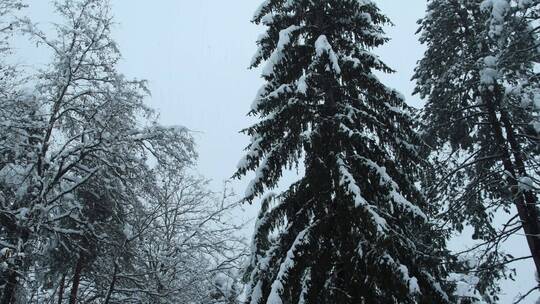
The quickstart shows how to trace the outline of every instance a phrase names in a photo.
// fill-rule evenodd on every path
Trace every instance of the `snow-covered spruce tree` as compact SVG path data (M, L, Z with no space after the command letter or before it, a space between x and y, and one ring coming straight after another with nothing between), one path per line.
M377 71L393 72L370 51L387 42L381 26L389 22L372 1L344 0L287 1L281 0L264 1L254 17L254 23L266 25L268 31L257 41L260 47L251 65L255 67L266 61L262 74L266 82L257 96L250 113L262 119L244 131L253 138L235 176L240 177L254 170L256 174L245 195L245 200L251 202L276 186L284 170L303 162L306 174L280 195L265 197L254 235L251 263L246 275L248 283L247 302L252 304L313 303L452 303L446 292L452 287L444 283L446 270L441 263L446 254L444 237L431 226L427 213L431 211L413 183L422 165L417 153L418 141L411 127L409 108L400 94L382 84L373 73Z
M414 78L417 82L417 93L428 100L422 116L425 138L429 144L433 158L438 164L439 169L431 180L429 198L445 206L439 217L460 232L466 224L474 228L473 238L485 241L485 246L478 246L483 252L474 264L480 279L479 289L493 294L499 287L492 286L501 275L501 267L515 259L500 252L500 243L523 228L527 236L527 240L536 268L540 270L540 247L538 214L536 196L538 169L538 132L534 124L538 109L538 76L534 70L534 65L538 60L538 41L532 20L538 20L539 1L488 0L480 1L433 0L429 2L427 16L420 22L421 42L427 45L427 51L417 67ZM509 222L501 228L493 224L494 214L501 209L510 213L512 206L516 206L517 213L511 213Z

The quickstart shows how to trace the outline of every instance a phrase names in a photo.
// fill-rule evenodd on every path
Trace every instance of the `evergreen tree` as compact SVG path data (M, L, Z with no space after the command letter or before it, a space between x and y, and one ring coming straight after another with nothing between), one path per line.
M262 74L266 82L256 98L250 114L259 116L262 120L243 131L253 137L246 156L239 165L236 178L255 170L256 174L245 195L245 200L251 202L277 185L284 170L304 163L305 175L279 195L265 195L254 235L251 261L247 274L248 285L247 303L450 303L448 292L452 287L443 281L447 274L441 260L446 256L444 235L431 226L428 214L432 212L414 184L423 164L418 156L419 142L411 128L410 109L400 94L382 84L374 75L376 71L393 72L370 50L387 42L381 26L390 22L371 1L345 0L269 0L264 2L254 16L254 23L266 25L268 31L257 41L260 47L251 66L256 67L266 61Z
M494 283L504 274L504 266L516 259L501 252L499 244L523 228L527 236L527 241L537 270L540 270L540 253L539 224L536 189L538 172L538 131L535 127L538 108L538 77L533 68L538 59L538 42L532 20L538 20L539 1L490 0L465 1L461 0L431 0L428 5L427 16L420 22L421 42L427 45L427 51L417 67L414 78L417 82L416 92L428 100L422 116L423 130L433 159L437 164L438 169L428 185L430 199L441 204L444 210L439 217L457 231L462 231L465 224L474 227L473 238L483 240L485 245L478 246L483 252L473 265L480 277L478 288L487 295L489 300L498 300L494 293L499 289ZM511 213L509 222L503 227L497 227L494 223L495 214L500 210ZM510 212L512 206L516 206L517 214Z

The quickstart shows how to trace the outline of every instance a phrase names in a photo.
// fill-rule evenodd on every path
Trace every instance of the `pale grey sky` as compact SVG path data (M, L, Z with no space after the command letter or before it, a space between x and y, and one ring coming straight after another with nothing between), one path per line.
M153 96L148 101L151 106L159 110L163 124L184 125L196 132L199 155L199 169L202 174L213 180L213 187L217 188L233 174L243 149L248 144L248 138L238 132L254 121L245 116L261 83L259 71L246 69L256 49L255 41L262 29L250 23L253 12L262 0L166 0L154 1L132 0L112 0L116 20L119 24L114 34L124 56L121 69L127 76L148 79ZM419 98L411 95L414 85L410 81L416 61L422 56L423 50L414 34L417 28L416 22L425 12L425 0L377 0L378 5L396 24L387 31L392 40L387 46L375 51L399 73L382 77L386 84L397 89L406 95L410 104L416 106L422 105ZM516 294L533 286L532 262L523 262L519 268L518 282L504 282L504 293L501 304L511 303ZM29 12L39 20L50 21L52 17L48 0L31 0ZM509 247L517 257L526 254L525 240L520 237L512 241ZM255 216L258 206L250 206L241 215L247 218ZM247 181L234 183L235 190L242 195ZM459 240L451 245L459 248ZM535 303L532 296L526 303Z

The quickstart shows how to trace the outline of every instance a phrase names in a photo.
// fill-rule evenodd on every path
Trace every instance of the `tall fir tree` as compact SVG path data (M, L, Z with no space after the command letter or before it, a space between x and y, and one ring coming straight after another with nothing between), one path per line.
M444 280L447 274L442 261L446 254L444 236L431 225L429 215L432 211L414 184L423 162L418 158L419 142L411 128L410 109L400 94L382 84L373 73L393 71L370 51L386 42L382 26L391 22L370 0L266 0L256 12L253 21L268 28L258 41L259 49L252 62L252 68L266 62L262 74L266 82L258 94L249 114L260 117L261 121L243 131L253 138L235 176L239 178L254 170L256 174L245 195L245 200L251 202L276 187L285 169L303 164L306 173L285 191L277 195L265 194L254 235L251 261L246 277L248 281L247 302L252 304L317 303L451 303L448 291L453 287Z
M420 23L421 42L428 46L424 58L420 61L413 78L417 81L417 91L427 102L422 117L425 138L438 168L428 186L431 199L445 205L439 217L459 232L468 224L474 228L473 238L484 241L481 258L472 265L480 278L479 289L492 296L487 298L496 302L497 279L504 275L504 266L517 259L500 251L500 244L523 228L527 235L526 239L537 270L540 270L540 240L537 236L540 231L537 205L538 173L538 129L535 124L540 106L538 96L538 76L533 67L539 60L537 30L532 20L538 20L539 1L491 0L433 0L428 3L427 15ZM500 209L510 213L510 220L502 227L497 226L495 219Z

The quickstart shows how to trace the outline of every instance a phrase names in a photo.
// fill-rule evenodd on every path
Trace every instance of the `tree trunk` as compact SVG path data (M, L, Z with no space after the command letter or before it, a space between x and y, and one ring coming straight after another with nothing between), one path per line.
M536 212L532 213L529 207L536 209L534 197L520 192L519 189L519 184L517 180L517 174L516 170L525 169L523 164L515 166L512 161L508 146L508 143L503 134L503 127L497 116L496 103L500 94L498 85L492 91L486 88L482 94L482 98L487 106L489 117L489 121L493 129L495 137L495 141L499 148L502 154L502 161L505 170L511 174L511 179L509 183L514 200L526 237L527 242L534 262L537 274L540 274L540 244L538 218L533 216ZM502 118L507 117L502 113ZM530 200L533 205L528 205ZM509 142L513 141L509 137Z
M17 273L14 269L10 269L9 272L8 278L4 290L2 300L2 304L10 304L14 302L14 298L17 282Z
M507 114L503 112L501 115L501 121L503 122L510 146L516 165L516 169L521 177L528 176L521 147L517 141L514 128ZM538 214L536 195L530 190L523 191L525 199L526 207L528 214L528 221L532 227L531 235L535 240L535 252L540 253L540 226ZM537 266L537 276L540 276L539 268ZM519 186L519 182L517 179L516 182Z
M78 258L75 268L74 273L74 275L72 281L72 285L70 297L70 304L76 304L77 302L77 298L78 290L80 282L81 275L84 263L84 259L82 255Z
M60 283L59 292L58 300L58 304L62 304L63 300L63 296L65 287L65 283L66 275L64 274Z
M114 269L113 274L109 288L105 299L104 304L109 304L110 299L114 290L117 278L118 266L117 262L115 260L114 265Z

